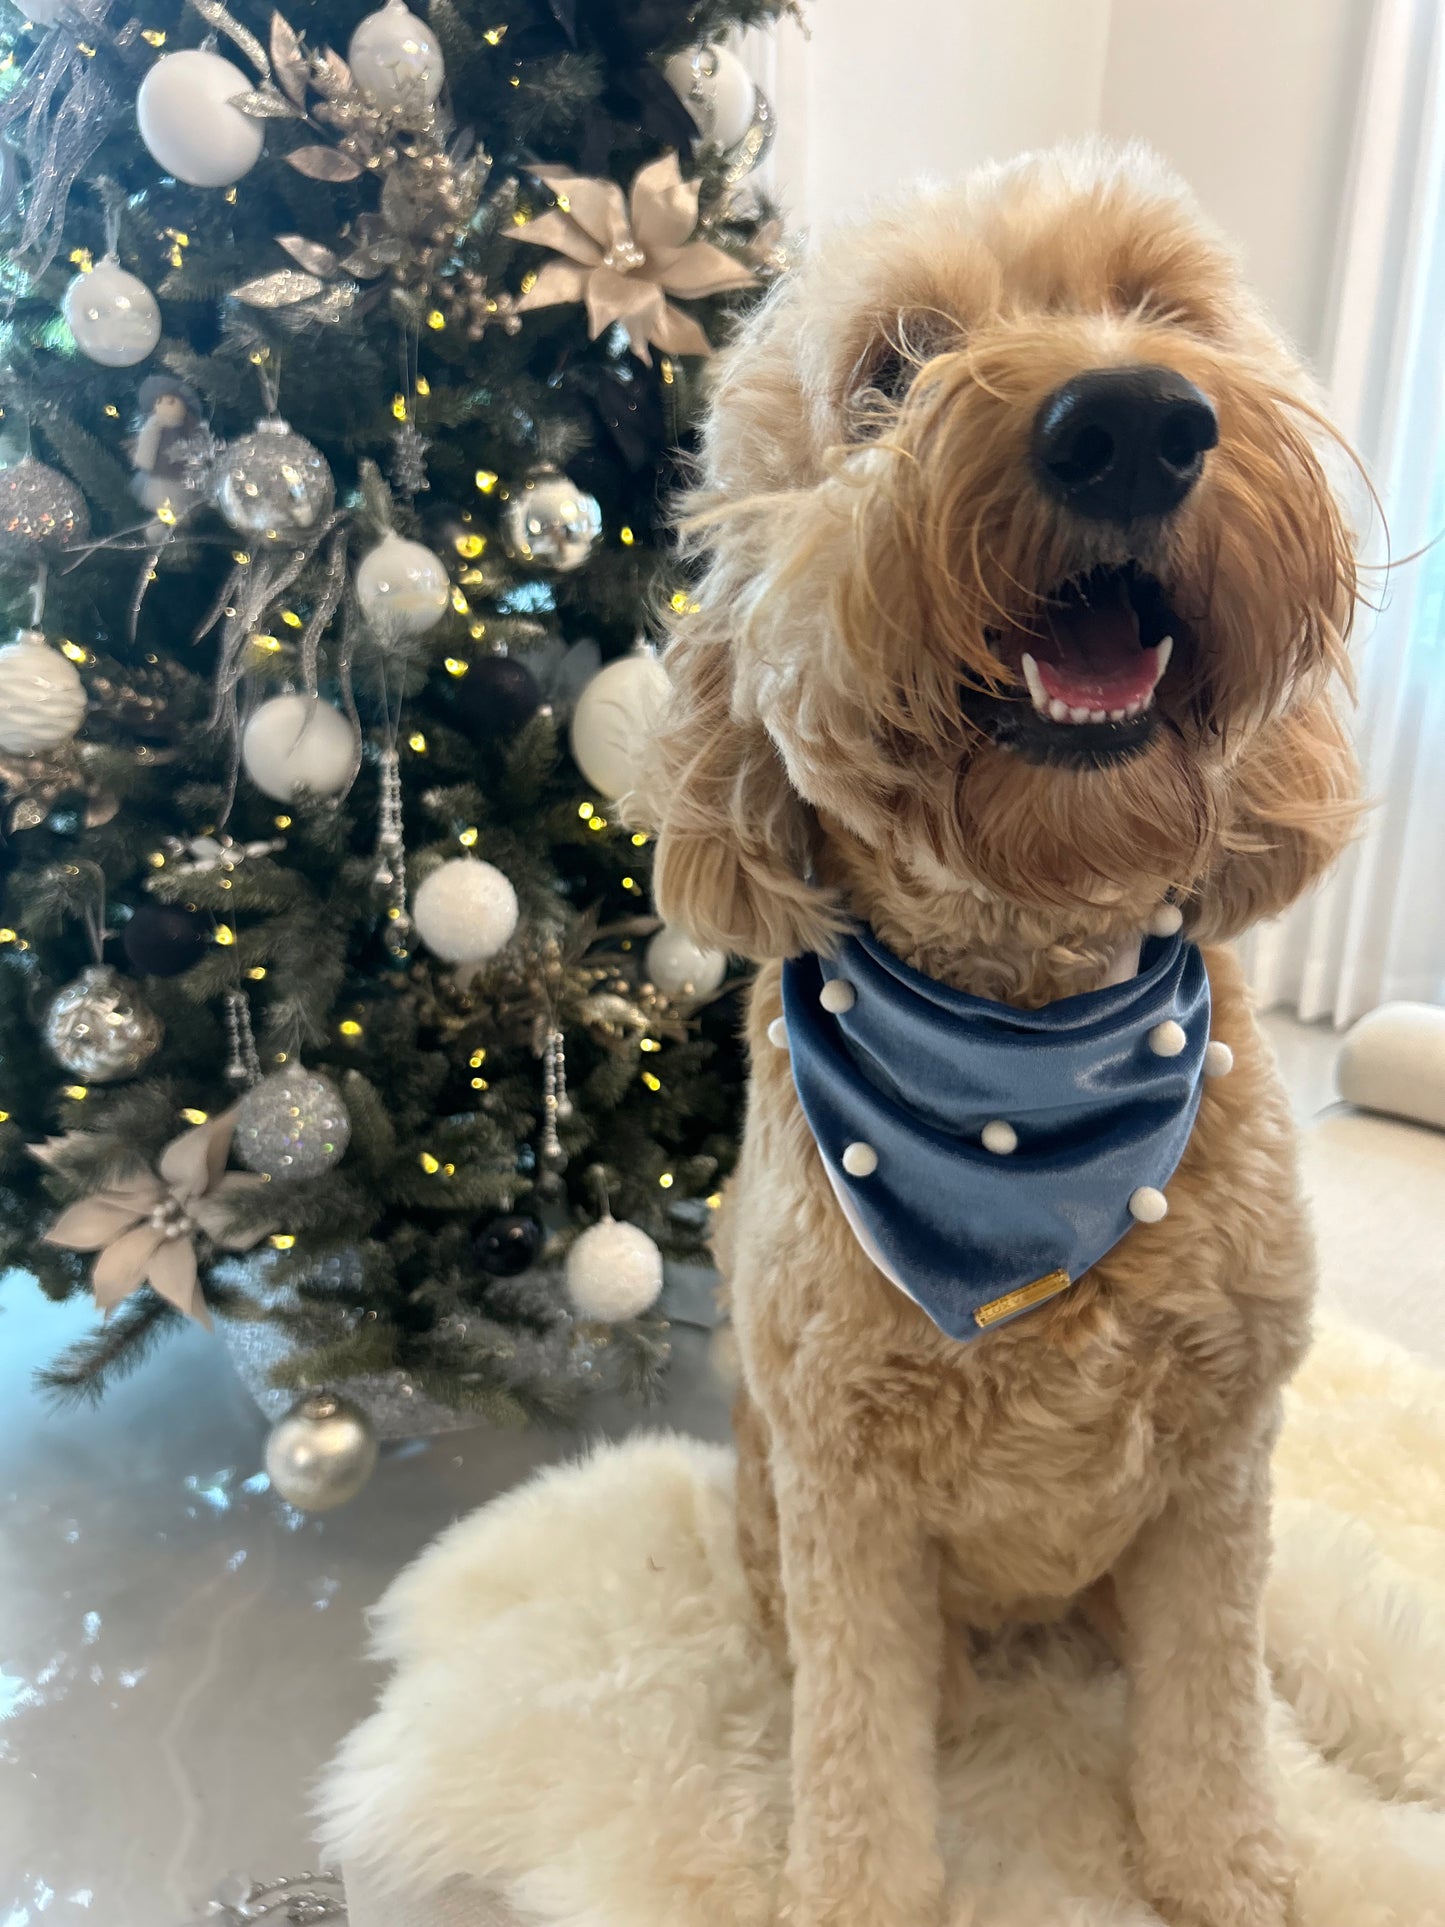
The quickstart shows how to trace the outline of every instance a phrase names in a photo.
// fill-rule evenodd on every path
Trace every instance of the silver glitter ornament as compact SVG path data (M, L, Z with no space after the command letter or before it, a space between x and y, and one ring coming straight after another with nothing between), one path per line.
M216 505L234 531L281 543L318 531L333 510L335 490L330 468L320 451L277 416L260 421L253 432L227 445L219 458L214 489Z
M48 1048L66 1070L89 1083L109 1082L135 1075L159 1047L164 1026L125 979L108 966L93 966L55 996L43 1020L43 1035Z
M345 1153L351 1134L351 1121L340 1092L328 1077L298 1067L281 1070L262 1079L239 1103L233 1145L237 1156L247 1168L277 1179L308 1179L333 1167Z
M305 1393L269 1434L265 1448L265 1466L274 1491L288 1503L302 1510L319 1511L339 1506L357 1495L370 1477L378 1459L378 1444L373 1428L361 1407L333 1391L318 1390Z
M551 466L535 470L522 487L510 494L502 513L503 534L509 551L519 560L565 573L584 565L602 531L601 509L596 499Z
M23 558L85 540L90 532L85 496L67 476L28 455L0 472L0 555Z

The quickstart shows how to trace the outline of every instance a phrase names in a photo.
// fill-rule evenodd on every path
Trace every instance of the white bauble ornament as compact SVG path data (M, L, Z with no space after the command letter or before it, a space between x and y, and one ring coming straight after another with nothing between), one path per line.
M555 469L545 466L535 471L507 500L502 511L502 532L509 552L518 559L564 574L584 565L602 531L602 516L598 500Z
M378 1443L370 1420L359 1405L335 1392L321 1390L306 1392L269 1433L265 1447L265 1467L274 1491L282 1500L300 1510L321 1511L339 1506L357 1495L370 1477L378 1459Z
M519 912L515 891L506 876L492 865L472 858L457 858L444 863L426 877L413 895L411 915L418 936L436 956L450 963L476 963L492 957L508 943L516 928Z
M339 1162L349 1145L352 1121L337 1085L324 1075L296 1066L266 1075L243 1096L237 1106L233 1144L237 1157L247 1168L276 1180L306 1179L318 1176Z
M53 750L69 740L81 725L88 704L85 687L73 664L57 650L48 645L39 630L23 630L16 641L0 649L0 750L13 754L31 755Z
M242 737L242 762L248 776L263 793L280 802L290 802L302 788L321 798L339 793L351 778L356 756L356 738L350 721L329 704L298 692L275 697L262 704L249 719Z
M565 1268L566 1289L577 1312L584 1317L609 1322L628 1320L648 1310L657 1300L663 1284L663 1258L657 1245L639 1226L608 1217L580 1234L568 1251Z
M46 26L56 26L68 12L75 12L70 0L32 0L15 0L16 11L35 24Z
M278 416L261 420L253 431L228 444L221 455L213 484L216 505L234 531L281 543L310 531L324 521L334 505L334 479L322 453Z
M360 560L355 572L355 584L360 607L369 624L383 641L421 635L435 626L449 606L451 583L442 560L423 545L390 532Z
M692 113L703 142L726 150L735 147L750 130L757 103L757 87L739 57L724 45L709 45L676 54L664 64L667 80Z
M727 973L726 953L697 945L681 928L665 924L650 940L646 948L644 962L645 974L657 989L674 998L699 998L709 995L720 987Z
M612 802L628 793L639 779L647 737L661 715L670 691L669 679L654 653L641 650L601 668L585 686L575 708L570 731L571 752L584 778Z
M160 313L155 297L142 281L125 270L113 253L102 258L89 273L78 273L70 283L62 300L62 312L83 355L107 367L127 367L142 361L155 349L161 333Z
M424 109L437 100L445 77L442 51L432 30L399 0L389 0L387 5L361 19L348 46L348 63L363 94L373 104L385 110Z
M253 84L242 70L215 52L192 48L164 56L152 66L141 83L136 102L137 125L147 149L164 172L191 186L226 187L245 175L260 157L264 142L263 123L242 113L231 101L251 91Z

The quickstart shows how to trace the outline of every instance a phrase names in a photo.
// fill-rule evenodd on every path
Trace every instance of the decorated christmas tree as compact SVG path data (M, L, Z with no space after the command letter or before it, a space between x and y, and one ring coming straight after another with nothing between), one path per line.
M58 1392L96 1394L183 1317L216 1318L273 1412L310 1386L354 1400L359 1432L562 1413L598 1377L653 1384L667 1357L660 1256L698 1251L733 1148L740 1079L728 961L655 924L646 838L619 821L643 729L667 685L645 642L651 609L689 597L666 546L667 505L714 347L780 264L776 221L750 177L770 134L768 107L724 36L778 12L787 0L432 0L422 20L398 0L292 0L284 15L249 2L40 0L5 26L0 172L6 239L0 550L7 643L0 651L0 1242L54 1299L93 1291L106 1319L49 1374Z

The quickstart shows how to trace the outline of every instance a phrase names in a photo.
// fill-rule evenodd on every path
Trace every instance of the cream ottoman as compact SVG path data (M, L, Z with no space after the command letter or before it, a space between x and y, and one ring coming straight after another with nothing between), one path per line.
M349 1737L322 1787L322 1838L347 1867L355 1927L773 1927L788 1815L787 1685L755 1633L733 1541L732 1458L726 1449L672 1437L642 1437L548 1472L455 1526L396 1581L376 1612L377 1646L393 1670L376 1712ZM1276 1557L1266 1627L1277 1693L1271 1729L1284 1825L1303 1865L1300 1927L1442 1927L1445 1904L1445 1375L1360 1330L1327 1325L1291 1393L1277 1457ZM974 1730L940 1760L954 1927L1159 1927L1130 1884L1127 1818L1121 1800L1123 1681L1064 1629L1022 1655L1003 1646L985 1668Z

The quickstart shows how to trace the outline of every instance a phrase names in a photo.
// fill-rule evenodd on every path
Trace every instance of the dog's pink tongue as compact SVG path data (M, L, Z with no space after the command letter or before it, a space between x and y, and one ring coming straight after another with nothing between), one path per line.
M1040 638L1034 653L1046 693L1074 708L1114 711L1149 696L1157 676L1157 651L1141 649L1137 617L1125 595L1098 607L1082 604L1049 610L1045 635Z

